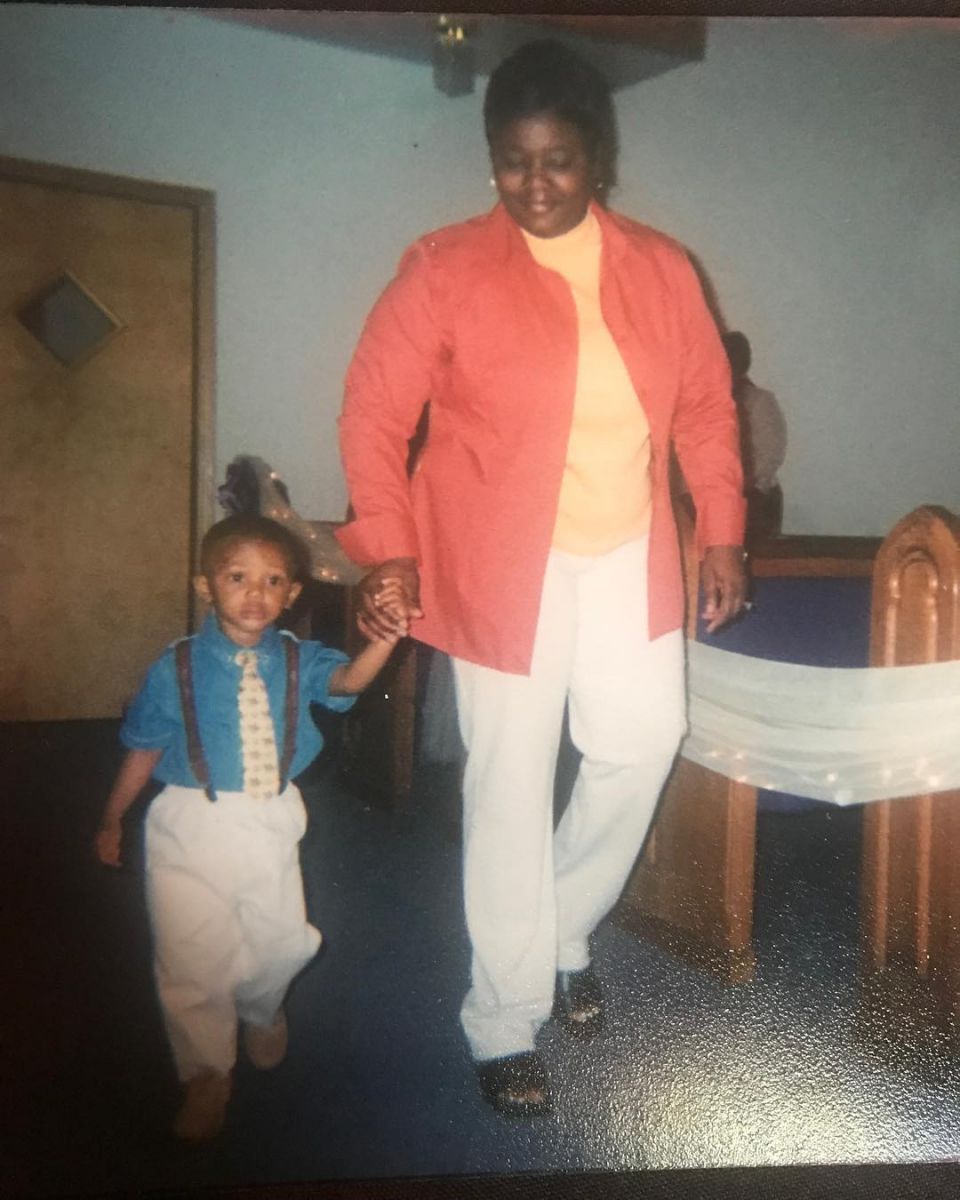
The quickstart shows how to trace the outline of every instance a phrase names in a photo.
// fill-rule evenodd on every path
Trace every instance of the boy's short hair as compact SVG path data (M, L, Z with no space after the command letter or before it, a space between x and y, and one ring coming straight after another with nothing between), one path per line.
M215 573L230 544L241 542L259 542L271 544L283 553L292 582L303 582L309 577L309 563L306 549L300 539L286 527L271 518L253 514L235 514L222 519L209 528L202 540L200 552L200 569L202 574L208 577Z

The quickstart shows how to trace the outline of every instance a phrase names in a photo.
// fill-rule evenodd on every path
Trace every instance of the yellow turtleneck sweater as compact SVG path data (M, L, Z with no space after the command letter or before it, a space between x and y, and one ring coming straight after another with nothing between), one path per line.
M553 540L554 548L580 555L603 555L649 530L651 503L649 427L646 416L612 336L602 318L599 293L602 234L596 217L589 211L581 223L567 233L550 239L523 234L536 262L560 274L571 287L578 318L579 342L574 409Z

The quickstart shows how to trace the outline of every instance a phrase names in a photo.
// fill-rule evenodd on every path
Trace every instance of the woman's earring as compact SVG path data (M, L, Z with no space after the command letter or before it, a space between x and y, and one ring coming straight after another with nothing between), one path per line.
M489 187L496 189L496 179L492 174L489 179Z

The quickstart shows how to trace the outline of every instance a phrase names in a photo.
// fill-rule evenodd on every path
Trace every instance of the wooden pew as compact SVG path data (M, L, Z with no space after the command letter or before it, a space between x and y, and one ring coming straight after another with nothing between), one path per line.
M756 837L756 789L679 757L665 790L650 834L613 918L624 927L649 939L730 983L750 980L755 966L752 942ZM869 538L783 536L756 542L751 553L751 573L758 577L856 577L868 574L882 540ZM696 638L699 582L691 513L678 506L677 517L683 555L687 609L686 631L689 638Z
M754 970L752 939L756 821L756 789L678 757L661 799L654 824L613 916L615 922L730 982L749 980ZM680 506L676 513L681 545L686 597L686 635L696 638L699 595L699 566L695 549L693 516Z
M359 698L345 724L344 750L347 769L383 806L401 810L408 805L412 792L416 752L417 644L408 638L398 644L375 684ZM346 607L347 634L346 645L348 653L356 653L363 641L356 624L356 591L351 588L348 592ZM370 753L380 756L380 763L369 762Z
M752 942L756 814L756 789L681 759L668 783L651 833L613 919L730 982L749 980L754 967ZM934 999L943 1022L955 1028L960 1018L960 868L954 848L960 847L960 792L865 805L862 886L863 967L868 1001L888 1014L893 993L915 1010L919 991ZM878 666L939 661L960 657L960 521L943 509L924 507L904 518L885 539L781 537L756 544L750 565L754 576L803 577L873 576L871 662ZM415 753L417 655L413 642L401 645L385 675L347 726L347 759L388 755L379 768L382 802L401 807L411 796ZM688 607L687 634L695 637L699 579L690 517L679 511ZM347 593L347 643L354 637L352 594Z
M885 1030L898 1012L916 1028L918 1018L949 1033L955 1043L960 1037L960 790L867 804L864 813L861 889L861 938L862 994L867 1010L873 1008ZM872 590L871 665L879 667L930 663L960 659L960 519L943 508L928 506L913 511L891 531L876 560Z
M862 960L865 1002L888 1032L892 1011L914 1019L924 1008L931 1009L940 1028L960 1036L960 791L865 804L861 899ZM681 759L665 791L651 836L627 886L616 916L622 924L731 982L749 979L753 968L752 931L756 790ZM871 666L919 664L960 658L960 520L945 510L927 506L902 519L885 540L781 538L757 546L752 566L755 576L859 576L869 566L873 575L871 609ZM689 542L693 528L684 527L688 606L696 594L696 568ZM688 635L695 634L695 621L688 617Z
M374 801L388 808L403 808L409 801L412 790L415 758L417 667L417 645L408 638L399 644L374 685L361 695L342 723L341 765L347 778ZM300 637L315 636L353 655L364 643L356 625L357 597L355 588L312 581L306 588L285 624ZM340 522L309 521L315 529L335 530Z

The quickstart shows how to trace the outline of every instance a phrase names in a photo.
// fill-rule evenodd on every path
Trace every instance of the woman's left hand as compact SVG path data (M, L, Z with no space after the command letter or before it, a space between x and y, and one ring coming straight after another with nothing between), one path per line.
M706 547L701 566L701 583L705 600L703 619L707 621L706 632L711 633L738 614L743 609L746 598L746 580L743 551L741 546L717 545Z

